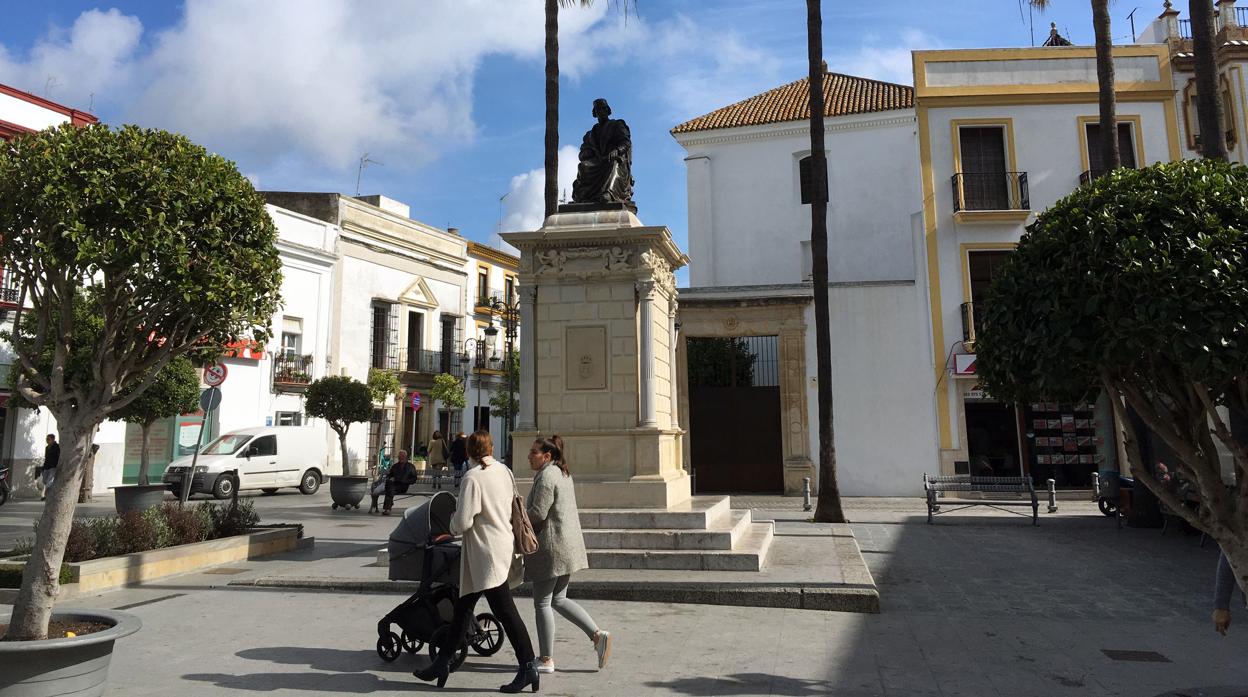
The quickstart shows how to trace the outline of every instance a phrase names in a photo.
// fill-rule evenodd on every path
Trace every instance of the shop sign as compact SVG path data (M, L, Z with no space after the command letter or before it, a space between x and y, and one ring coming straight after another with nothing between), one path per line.
M977 354L954 354L954 374L960 376L977 374L976 358Z
M965 399L978 400L990 399L990 397L986 391L982 386L977 385L977 386L968 390L964 394Z

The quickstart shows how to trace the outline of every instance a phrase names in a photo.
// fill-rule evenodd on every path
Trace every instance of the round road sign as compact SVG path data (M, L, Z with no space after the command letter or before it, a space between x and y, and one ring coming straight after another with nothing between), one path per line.
M201 409L205 412L210 412L214 410L220 405L222 395L221 390L217 387L212 387L201 392L200 403Z
M222 363L215 363L204 367L203 378L204 383L210 387L216 387L220 385L225 381L228 374L228 370L226 365Z
M413 392L410 399L411 407L413 411L419 411L422 407L422 395L418 392Z

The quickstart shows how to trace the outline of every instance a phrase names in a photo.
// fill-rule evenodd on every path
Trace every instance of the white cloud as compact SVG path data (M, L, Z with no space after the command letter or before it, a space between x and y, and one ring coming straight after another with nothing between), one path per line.
M942 48L941 42L937 38L918 29L909 28L901 31L898 37L887 38L874 35L865 35L862 45L853 53L828 56L829 70L856 76L909 85L913 83L912 51Z
M535 231L544 223L544 191L545 175L544 168L537 168L512 178L509 190L504 201L504 213L501 225L503 231ZM570 198L572 184L576 177L579 160L579 151L575 146L565 145L559 149L558 175L560 198L566 192ZM507 250L512 253L516 253L513 248ZM500 238L495 243L501 243Z
M87 109L93 100L102 101L110 91L122 89L132 76L134 55L143 31L140 20L114 9L106 11L92 10L83 12L69 29L55 29L35 43L24 60L12 56L0 45L0 81L76 108Z

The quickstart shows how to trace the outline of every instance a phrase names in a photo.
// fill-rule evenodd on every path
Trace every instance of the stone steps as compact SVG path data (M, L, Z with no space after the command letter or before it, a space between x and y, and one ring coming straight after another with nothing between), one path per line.
M697 571L761 571L774 536L774 526L772 522L752 523L731 549L658 549L646 548L624 549L588 549L590 569L686 570Z
M579 513L582 530L606 529L610 530L631 529L689 529L704 530L709 528L731 511L729 498L725 496L694 497L685 503L666 510L644 509L582 509Z
M693 550L732 550L738 541L747 531L753 521L749 510L729 510L705 529L671 528L640 529L630 528L583 529L586 548L594 550L627 549Z

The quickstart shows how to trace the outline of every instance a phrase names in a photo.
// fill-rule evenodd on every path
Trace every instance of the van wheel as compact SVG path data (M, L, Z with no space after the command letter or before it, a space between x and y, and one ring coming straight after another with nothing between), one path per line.
M311 495L317 492L321 484L321 479L319 474L314 470L308 470L303 475L299 489L302 494L307 495Z
M212 494L218 500L222 500L230 498L233 494L237 486L237 482L235 481L234 477L228 474L221 474L214 483Z

